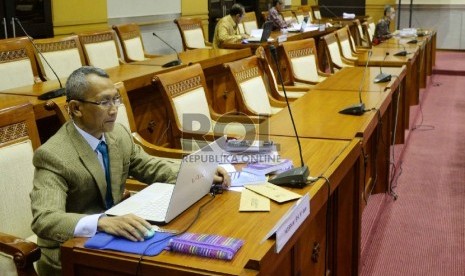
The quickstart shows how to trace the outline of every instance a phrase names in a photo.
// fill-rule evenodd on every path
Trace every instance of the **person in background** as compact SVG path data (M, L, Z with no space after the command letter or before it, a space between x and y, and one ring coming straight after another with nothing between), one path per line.
M395 12L394 8L389 5L386 5L384 9L384 18L380 19L376 26L375 31L375 32L372 43L375 45L377 45L383 41L388 39L392 37L392 35L390 32L390 23L395 17Z
M283 0L273 0L273 5L270 9L268 13L268 16L267 21L272 21L273 23L273 30L280 30L285 28L290 27L290 24L285 21L280 13L282 12L285 6Z
M244 7L240 4L234 4L231 8L229 14L220 19L215 28L213 40L213 48L221 48L223 43L227 41L232 41L232 42L247 38L249 36L246 34L241 34L239 29L238 24L240 24L243 17L245 13Z
M144 241L144 234L152 227L147 221L132 214L112 217L104 215L105 211L122 200L126 179L131 176L140 181L148 184L156 182L175 183L179 164L148 155L140 146L134 143L130 131L115 121L121 101L121 97L105 70L89 66L84 66L74 71L66 82L66 94L69 113L72 119L63 125L49 140L36 150L33 160L35 171L32 190L30 194L33 218L32 229L38 236L37 244L41 249L41 258L38 262L38 275L61 275L60 244L74 237L92 237L98 231L126 238L132 241ZM230 186L230 178L224 169L218 167L214 180L226 186Z

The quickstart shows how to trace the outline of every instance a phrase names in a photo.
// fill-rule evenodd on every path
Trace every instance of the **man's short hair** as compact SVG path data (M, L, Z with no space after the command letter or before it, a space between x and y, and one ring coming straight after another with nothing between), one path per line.
M244 12L244 8L241 4L237 3L233 5L230 10L230 14L231 16L242 15Z
M90 66L83 66L73 71L67 80L66 85L66 97L68 102L71 100L83 100L86 92L89 90L90 86L88 81L86 77L89 75L94 74L100 77L109 78L109 75L102 69L96 67Z
M282 2L284 0L273 0L273 6L274 8L277 4Z
M384 16L386 16L388 12L390 12L392 8L390 5L385 5L384 10Z

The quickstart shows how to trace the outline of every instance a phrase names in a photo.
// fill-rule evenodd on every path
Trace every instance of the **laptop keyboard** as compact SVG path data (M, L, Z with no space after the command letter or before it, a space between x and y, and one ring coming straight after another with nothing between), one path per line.
M163 185L163 189L160 189L157 197L147 202L138 209L135 213L135 215L151 220L156 220L163 221L166 215L173 190L172 187L164 187L168 185Z

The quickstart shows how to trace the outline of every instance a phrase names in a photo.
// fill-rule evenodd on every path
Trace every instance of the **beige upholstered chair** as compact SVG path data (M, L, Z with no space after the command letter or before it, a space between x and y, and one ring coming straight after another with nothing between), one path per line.
M372 39L374 37L374 33L375 33L376 26L374 22L372 17L370 17L372 16L368 17L364 23L366 22L368 26L368 31Z
M336 35L341 51L342 56L348 60L353 61L357 60L357 56L354 51L354 50L351 45L350 39L348 35L349 30L348 26L345 26L336 31Z
M274 71L270 64L266 54L264 48L260 46L255 52L255 56L259 59L263 69L265 83L270 96L274 99L278 101L285 101L285 97L284 93L282 89L282 83L278 82L277 75ZM302 85L290 85L287 81L285 84L286 93L290 102L306 94L311 88L311 86L306 84Z
M341 55L341 50L337 39L335 33L331 33L329 34L324 36L323 38L325 42L325 45L327 52L328 59L331 71L333 73L338 70L343 68L344 67L351 67L355 65L356 64L352 61L345 58Z
M319 6L311 6L312 13L314 21L315 20L321 20L322 18L320 11L320 10Z
M300 10L296 10L298 11L292 11L297 21L297 23L301 24L304 20L305 16L309 16L307 15L302 11Z
M299 11L300 9L303 13L304 17L307 16L309 17L307 22L310 23L314 21L314 17L313 15L311 6L307 5L303 5L299 7Z
M370 45L367 37L366 37L361 24L359 20L357 19L353 20L353 21L356 26L356 28L354 28L354 30L359 38L359 41L358 46L368 47Z
M29 194L33 186L34 167L32 162L33 152L40 144L32 104L24 103L18 105L0 109L0 166L1 170L0 189L0 275L36 275L32 264L40 258L40 250L35 243L36 237L31 230L32 214Z
M255 135L256 124L260 122L260 118L244 116L237 113L219 114L213 111L206 96L210 94L206 85L206 81L201 67L198 63L190 66L170 72L161 74L155 75L154 80L154 84L157 88L157 92L161 91L170 120L171 130L173 139L172 144L178 147L192 146L192 140L201 141L205 139L210 140L217 136L226 135L240 138L250 135Z
M129 23L127 24L115 25L111 26L116 33L120 42L123 53L124 59L127 62L141 61L152 58L157 57L157 55L153 55L146 53L143 42L139 26L134 23Z
M310 37L310 39L292 41L284 42L282 45L285 55L286 62L289 69L291 83L295 85L304 84L316 85L331 75L319 71L317 50L314 39Z
M79 39L77 35L72 35L70 36L41 39L34 40L37 47L48 62L50 66L47 65L42 56L36 53L36 58L38 61L43 77L47 80L57 80L50 68L51 66L58 76L60 78L66 78L75 70L86 64L82 48Z
M118 66L123 62L120 55L119 48L115 32L110 29L109 30L89 32L83 33L78 34L81 43L83 48L87 64L104 69Z
M374 35L374 30L372 30L368 22L364 22L363 24L362 22L362 30L366 39L367 39L367 47L371 48L372 46L372 42Z
M266 85L263 68L262 64L257 56L253 56L232 62L226 63L223 65L230 70L236 85L237 97L240 112L250 115L259 115L270 116L277 113L286 106L285 102L279 101L272 97L269 91L271 86Z
M184 51L192 49L203 48L211 48L212 44L204 39L205 37L202 24L202 20L198 18L181 18L175 19L174 21L178 28L180 32L182 40L183 46Z
M4 90L12 88L34 84L41 81L39 75L35 60L33 47L27 37L18 37L20 38L4 39L0 40L0 74L1 78L0 85L0 90Z
M250 35L252 30L257 29L258 29L257 19L255 13L256 12L249 12L245 13L242 19L242 23L245 33Z
M130 130L133 136L135 143L141 145L145 152L151 155L168 158L181 158L188 153L180 150L167 148L152 144L145 140L137 131L137 127L133 115L127 92L122 82L119 82L114 85L118 90L121 96L123 104L119 106L118 112L117 121ZM62 124L69 120L70 118L67 108L67 105L65 97L61 97L48 101L45 105L46 110L54 110Z
M293 12L289 10L287 10L282 12L281 13L281 14L284 20L285 21L289 23L296 21L296 17L295 19Z

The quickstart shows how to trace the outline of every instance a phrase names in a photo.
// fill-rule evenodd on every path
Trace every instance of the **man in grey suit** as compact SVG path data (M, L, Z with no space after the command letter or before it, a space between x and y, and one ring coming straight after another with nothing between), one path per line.
M33 162L35 167L34 186L30 194L33 216L32 228L38 237L38 244L43 252L38 264L39 275L61 275L60 244L74 237L92 237L98 230L134 241L143 241L145 232L152 227L148 222L132 214L118 217L108 217L103 214L105 210L121 201L127 177L132 176L143 183L166 182L171 183L175 182L178 167L173 163L146 154L139 145L134 144L131 134L125 127L115 122L121 100L117 90L105 71L94 67L86 66L73 72L68 79L66 86L66 93L69 110L72 120L64 124L59 131L35 152ZM215 182L222 182L224 186L229 186L230 180L225 170L218 167Z

